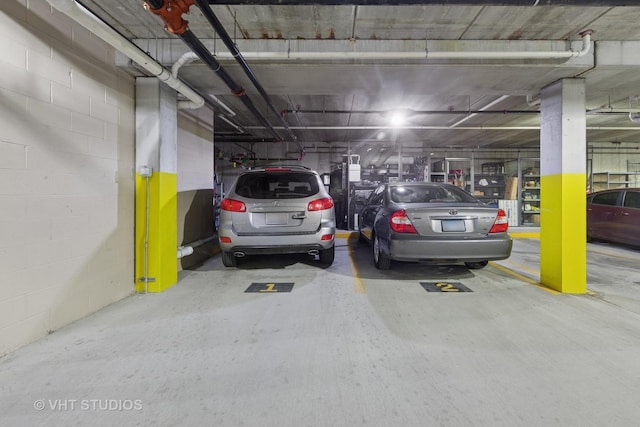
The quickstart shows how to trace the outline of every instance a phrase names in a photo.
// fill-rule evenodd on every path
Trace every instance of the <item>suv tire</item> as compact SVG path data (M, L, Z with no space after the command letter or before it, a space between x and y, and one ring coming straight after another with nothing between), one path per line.
M335 256L335 246L334 244L331 248L322 250L319 251L319 257L320 263L326 266L331 266L334 260Z
M223 265L226 267L236 267L237 265L237 260L235 256L231 252L227 251L222 251L221 253Z

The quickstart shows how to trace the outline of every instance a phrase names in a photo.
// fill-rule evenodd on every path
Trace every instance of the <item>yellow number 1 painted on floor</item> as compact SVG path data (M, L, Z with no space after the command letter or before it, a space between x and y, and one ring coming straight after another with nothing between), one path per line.
M273 288L275 288L275 283L268 283L267 285L266 283L267 289L260 290L260 292L279 292Z

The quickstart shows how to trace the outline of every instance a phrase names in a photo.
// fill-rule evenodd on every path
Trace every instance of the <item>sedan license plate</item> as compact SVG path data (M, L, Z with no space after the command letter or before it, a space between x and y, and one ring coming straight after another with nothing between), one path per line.
M462 232L466 231L465 223L464 220L443 220L441 221L442 227L442 231L445 232Z

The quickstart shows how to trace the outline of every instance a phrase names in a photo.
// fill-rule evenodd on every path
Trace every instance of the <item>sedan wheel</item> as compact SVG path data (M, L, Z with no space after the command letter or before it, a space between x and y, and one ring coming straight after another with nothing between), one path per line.
M480 269L485 267L488 263L488 261L480 261L476 262L465 262L465 265L470 269Z
M221 253L223 265L226 267L235 267L237 264L237 260L233 253L228 251L222 251Z
M381 250L380 245L379 239L376 234L373 238L373 246L372 244L373 252L373 256L374 264L377 269L384 270L389 270L391 263L391 258L387 255Z

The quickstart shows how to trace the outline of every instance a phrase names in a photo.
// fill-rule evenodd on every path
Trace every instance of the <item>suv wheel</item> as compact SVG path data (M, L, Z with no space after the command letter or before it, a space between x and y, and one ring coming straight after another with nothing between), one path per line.
M221 253L223 265L226 267L235 267L237 264L237 260L233 253L228 251L222 251Z
M319 251L319 259L322 264L328 267L328 266L332 265L333 262L335 257L335 246L334 244L331 248L322 250Z

